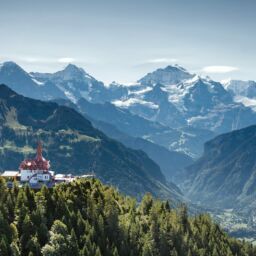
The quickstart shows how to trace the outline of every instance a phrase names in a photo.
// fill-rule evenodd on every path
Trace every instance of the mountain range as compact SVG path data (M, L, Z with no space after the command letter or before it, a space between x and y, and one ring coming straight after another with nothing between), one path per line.
M22 95L42 100L67 99L78 105L86 104L82 100L96 104L103 104L104 114L93 111L92 118L112 124L121 131L133 136L145 139L171 150L182 152L194 158L198 157L203 153L203 143L221 133L245 127L254 124L256 120L256 115L252 109L234 100L232 93L224 88L221 83L215 82L208 78L203 78L189 72L178 65L170 66L149 73L130 86L122 85L114 82L107 86L90 75L81 68L71 64L61 71L54 73L42 73L34 72L28 73L13 62L5 62L0 67L0 82L7 84L11 88ZM113 112L119 113L117 118L112 119ZM122 124L119 118L122 113L124 119ZM111 115L111 119L105 118Z
M119 141L128 147L133 149L142 150L153 160L159 165L163 173L167 179L176 182L176 178L180 177L180 174L185 167L192 164L193 160L189 156L179 152L168 150L164 147L142 138L139 136L142 136L141 131L147 132L147 134L156 132L160 134L168 130L163 126L157 123L152 123L141 117L131 114L129 111L116 108L115 106L109 103L99 104L91 103L81 98L77 104L75 104L68 100L60 99L54 101L60 105L64 105L72 108L83 114L83 116L90 120L92 122L93 126L102 131L108 136ZM175 140L174 135L172 140ZM178 136L180 134L176 132Z
M184 190L189 198L204 205L213 206L223 208L234 208L234 206L240 208L247 206L255 207L256 185L256 161L255 157L256 143L256 125L221 135L206 143L203 156L187 168L185 177L187 178L183 182Z
M36 144L39 139L43 141L44 145L44 154L47 159L51 160L52 169L60 173L67 173L80 174L92 172L105 183L114 185L123 192L139 198L146 192L151 192L154 196L162 198L171 198L174 200L181 200L182 196L179 189L174 184L167 182L158 165L154 162L142 151L129 149L118 142L109 138L104 134L92 126L90 122L73 109L50 102L45 102L24 97L16 93L4 85L0 85L0 127L1 131L0 152L1 157L0 166L1 170L12 169L16 170L22 160L26 157L34 157Z
M256 108L256 82L254 81L249 80L249 81L236 80L226 79L228 80L223 80L222 82L226 90L230 92L232 94L234 101L241 103L248 107L252 108L255 112Z
M203 207L216 208L223 210L230 208L235 209L236 213L249 215L250 223L255 223L255 197L256 177L254 160L256 127L256 91L255 82L234 80L218 82L191 73L177 65L159 69L147 74L135 83L128 86L113 82L109 86L99 81L80 68L70 64L64 69L55 73L28 73L12 61L0 65L0 81L22 95L37 99L33 100L20 96L3 86L0 95L1 105L2 143L1 150L1 168L14 168L24 156L32 153L31 144L39 137L46 141L46 157L49 151L56 156L54 168L80 172L94 170L103 181L115 185L123 192L137 196L149 190L153 195L165 198L184 199L180 190L172 182L179 186L187 198ZM87 152L85 157L81 152Z
M208 211L212 213L216 220L220 222L222 226L234 235L240 237L255 237L256 231L256 164L255 154L256 148L256 125L221 135L206 143L203 156L190 166L183 172L183 179L179 185L186 196L195 203L204 207L208 207Z
M144 116L147 119L156 121L174 128L189 126L196 128L209 130L218 134L241 128L255 123L255 113L249 108L240 103L235 102L230 92L226 90L221 83L212 80L208 78L203 78L196 75L191 75L188 79L184 79L188 73L182 68L176 66L172 67L168 66L165 70L175 69L177 74L181 74L179 82L176 75L174 84L172 79L162 81L157 83L153 83L158 77L158 72L164 72L161 69L147 75L139 81L150 81L137 87L130 92L128 97L122 99L114 102L114 104L120 107L129 109L133 113ZM152 76L157 78L152 80Z

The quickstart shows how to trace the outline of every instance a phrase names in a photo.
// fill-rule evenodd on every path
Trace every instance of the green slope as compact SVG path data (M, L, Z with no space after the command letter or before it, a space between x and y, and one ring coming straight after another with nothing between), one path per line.
M101 132L94 128L88 120L74 110L64 106L60 106L55 103L44 102L27 98L17 94L4 85L0 85L0 128L1 132L0 143L0 169L17 169L21 160L25 157L31 157L34 155L33 151L39 139L43 141L45 157L50 160L54 171L62 173L68 173L81 174L94 171L99 178L106 183L113 184L123 192L140 198L143 193L150 192L155 196L165 198L182 199L181 193L175 185L167 183L158 165L150 159L143 152L129 149L114 140L110 139Z
M45 187L36 192L28 187L7 189L4 181L0 176L0 256L14 255L29 256L35 255L42 256L87 256L175 256L179 255L184 256L209 256L252 256L256 254L256 250L248 243L242 242L230 237L214 223L208 215L203 215L188 217L186 207L181 207L175 210L168 202L153 200L151 196L147 194L139 205L133 198L121 196L115 189L103 185L97 180L80 179L68 184L61 184L49 190Z

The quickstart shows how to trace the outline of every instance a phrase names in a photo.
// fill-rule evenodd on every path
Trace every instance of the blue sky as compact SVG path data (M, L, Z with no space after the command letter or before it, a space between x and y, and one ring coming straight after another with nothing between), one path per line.
M0 62L11 60L15 61L29 71L36 71L51 72L63 68L69 61L82 67L97 79L108 82L115 81L128 83L138 79L146 73L158 68L177 63L191 71L204 75L208 75L217 80L228 78L256 80L256 52L255 48L256 42L255 28L256 24L256 1L252 0L243 1L233 0L121 0L46 0L42 1L28 0L0 0Z

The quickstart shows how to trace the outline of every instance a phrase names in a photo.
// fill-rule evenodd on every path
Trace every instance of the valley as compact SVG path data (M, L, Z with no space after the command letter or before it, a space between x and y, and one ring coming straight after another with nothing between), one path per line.
M34 72L28 73L15 63L9 62L2 64L0 71L0 82L5 83L20 94L40 100L55 102L46 107L56 109L57 116L49 112L49 116L42 114L39 109L29 118L16 112L14 106L6 106L4 111L3 136L15 132L17 139L13 140L8 136L2 146L2 154L9 158L17 156L31 146L24 139L34 141L32 133L45 140L46 152L58 152L55 168L66 168L78 172L94 170L103 182L114 185L122 191L139 198L146 190L161 198L173 198L175 202L190 201L207 210L220 225L232 235L252 240L256 232L253 207L248 205L255 205L254 194L256 181L254 154L255 127L250 125L256 124L256 114L252 107L237 101L238 93L244 96L249 95L238 90L239 83L221 83L190 73L179 65L169 66L149 73L132 85L113 83L107 86L77 66L70 64L63 70L50 74ZM122 157L126 163L122 169L121 176L116 176L120 170L114 170L112 162L110 176L106 155L112 156L119 165ZM81 162L78 157L82 146L83 142L93 154L86 157L87 161ZM128 147L141 153L136 153L117 144L113 148L110 140L105 144L101 131L110 138L119 142ZM53 141L57 142L57 137L61 138L61 144L66 143L62 149L53 148ZM69 118L66 111L73 113L70 109L80 113ZM3 158L2 168L11 167ZM125 150L121 155L115 151L115 147ZM71 165L64 159L64 155L73 160ZM99 156L101 156L101 167L97 166ZM57 131L56 136L51 133L52 129ZM142 178L149 175L148 180L142 181ZM27 100L20 100L28 106ZM138 170L133 174L134 166ZM108 147L101 151L101 146ZM129 161L130 168L125 167ZM36 124L34 118L38 118ZM22 135L26 130L26 136Z
M256 256L256 53L255 49L256 1L228 0L211 1L201 0L138 0L121 1L115 0L66 0L22 1L0 1L0 256Z

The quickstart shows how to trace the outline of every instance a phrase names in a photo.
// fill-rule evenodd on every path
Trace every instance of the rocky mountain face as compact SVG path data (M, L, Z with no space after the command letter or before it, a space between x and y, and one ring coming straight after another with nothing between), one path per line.
M78 106L79 110L97 120L105 122L115 126L118 130L134 137L140 137L171 150L182 152L194 158L200 157L203 150L203 143L219 134L252 125L256 122L256 114L251 108L236 100L232 92L221 84L208 78L203 78L191 73L177 65L155 70L142 78L135 84L130 86L121 85L115 82L107 86L90 75L82 69L70 64L63 70L52 74L38 73L27 73L14 63L3 63L0 70L0 81L8 84L11 88L25 96L47 100L62 98L70 100ZM93 108L85 102L103 105Z
M255 123L256 119L255 113L243 105L234 101L232 95L219 83L206 78L202 78L195 75L191 78L184 80L182 75L179 82L175 84L151 84L141 85L145 89L139 90L133 90L127 98L113 102L117 107L125 108L138 115L141 115L147 119L157 121L173 128L178 128L190 125L195 128L210 130L217 133L221 133L248 126ZM178 74L181 72L188 73L182 69ZM178 76L174 76L176 82ZM169 70L170 66L165 69ZM148 112L145 108L149 108Z
M97 101L98 97L106 91L106 89L103 83L98 81L91 76L82 69L75 66L76 65L69 64L64 70L51 74L32 73L30 74L43 84L51 83L55 85L58 89L62 91L66 98L74 102L81 98L85 98L89 100L93 99L93 100ZM58 97L61 98L63 97Z
M251 126L246 128L221 135L210 141L205 144L205 148L203 156L197 161L189 167L187 168L185 177L187 178L182 185L187 196L191 199L201 204L208 205L209 207L232 208L239 208L243 210L250 208L255 205L256 191L256 161L255 157L256 143L256 126Z
M161 169L167 180L172 182L176 184L176 182L180 179L183 172L184 168L192 164L193 162L192 158L187 155L183 153L169 150L164 147L139 137L133 137L121 132L112 125L104 122L92 120L93 125L97 128L102 131L108 136L119 141L128 147L133 149L140 150L144 151L150 158L158 164Z
M255 158L256 142L256 125L221 135L206 143L203 156L193 164L185 169L182 175L182 179L176 179L177 183L187 197L196 204L203 207L214 216L215 220L230 233L234 236L239 237L246 237L249 239L255 238L256 230L256 162Z
M89 121L73 109L50 102L46 102L30 99L17 94L4 85L0 85L0 128L1 132L0 149L0 169L17 169L20 163L25 157L34 156L34 149L38 139L41 139L44 143L44 154L47 159L51 160L52 169L61 173L68 173L81 174L94 171L98 178L106 183L113 184L123 192L140 198L140 196L146 192L150 192L154 195L161 198L172 198L181 199L182 196L178 188L172 183L167 183L158 165L149 158L144 152L130 149L118 142L109 138L101 132L93 127Z
M222 81L222 83L225 89L230 92L233 96L245 96L251 98L255 98L256 96L256 83L255 81L251 81L233 80L230 79Z
M27 73L15 63L9 62L0 65L0 80L22 95L37 99L57 101L61 105L66 105L70 107L59 106L54 103L47 103L22 97L7 89L0 89L0 120L1 132L0 151L1 157L0 164L1 168L17 168L19 162L27 155L32 154L38 137L45 141L46 155L49 160L54 154L53 168L65 172L77 171L79 173L94 170L103 181L114 185L124 192L136 196L148 191L162 198L172 197L181 198L181 193L175 185L166 181L165 177L170 181L174 181L181 186L187 197L197 203L210 208L217 207L222 211L225 207L224 220L230 208L235 209L237 216L251 220L248 225L255 225L255 194L256 180L254 152L256 129L256 98L255 82L227 81L221 83L192 74L180 66L171 66L151 72L129 87L114 82L107 86L90 75L82 69L70 64L63 70L52 74L38 73ZM202 157L193 163L190 157L197 158L203 153ZM114 140L120 141L131 150ZM221 218L219 213L216 213L217 218ZM206 141L205 147L203 152L203 146ZM161 172L159 165L165 176Z
M156 69L158 70L151 72L153 73L148 73L148 74L139 80L139 83L148 85L152 85L160 83L161 84L165 85L176 84L183 80L191 79L194 75L189 73L189 72L180 66L179 65L175 65L173 66L167 66L166 68L162 69Z
M4 84L8 84L8 86L18 93L22 95L37 99L43 99L47 100L57 98L61 98L65 97L62 91L51 82L43 83L36 79L33 75L28 73L15 63L13 62L6 62L0 65L0 83Z
M132 114L131 112L125 109L121 109L112 104L108 102L102 104L98 104L92 103L84 99L80 99L77 103L77 107L80 112L89 116L97 120L103 121L109 123L116 126L119 130L124 132L132 136L139 137L156 133L162 133L167 130L169 130L169 128L159 123L151 121L137 115Z
M78 111L84 115L94 120L101 121L111 125L121 132L133 137L141 138L165 148L170 151L177 151L184 154L191 155L191 152L195 152L192 156L200 155L202 149L203 149L202 145L206 140L214 137L214 133L210 131L191 127L183 127L179 129L175 128L171 128L160 123L146 119L140 116L136 115L125 109L119 108L108 102L102 104L89 102L84 99L80 99L75 106Z
M164 147L145 139L141 138L141 128L144 124L145 128L142 130L148 132L148 134L155 133L161 133L168 129L167 128L156 123L153 127L152 123L138 116L130 114L128 111L119 109L110 103L100 104L93 104L81 98L78 105L66 100L55 100L58 104L67 106L75 109L84 115L88 119L91 121L94 127L104 132L109 137L121 142L128 147L131 148L144 151L149 157L159 165L166 179L175 183L185 167L193 163L193 160L187 154L169 150ZM110 124L109 120L113 121Z
M227 91L229 91L232 95L235 102L239 102L248 107L251 107L255 112L256 110L256 82L254 81L249 81L233 80L229 79L229 80L222 81L223 85Z

